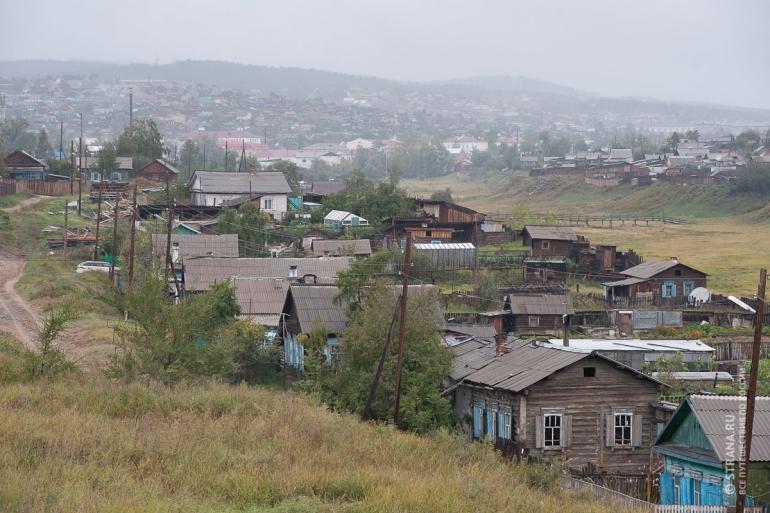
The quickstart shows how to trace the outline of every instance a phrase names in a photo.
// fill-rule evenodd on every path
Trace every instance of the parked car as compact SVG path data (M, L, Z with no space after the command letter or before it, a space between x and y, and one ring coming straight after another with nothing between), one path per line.
M87 261L79 263L76 269L76 273L82 273L86 272L93 271L109 272L110 268L110 263L101 261ZM115 267L115 270L118 271L120 267Z

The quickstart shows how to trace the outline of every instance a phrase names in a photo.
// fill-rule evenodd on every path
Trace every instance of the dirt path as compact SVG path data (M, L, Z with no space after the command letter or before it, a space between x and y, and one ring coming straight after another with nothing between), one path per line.
M12 213L17 212L28 206L33 205L47 198L47 196L35 196L28 198L21 201L17 204L12 207L1 209L0 210L8 213Z

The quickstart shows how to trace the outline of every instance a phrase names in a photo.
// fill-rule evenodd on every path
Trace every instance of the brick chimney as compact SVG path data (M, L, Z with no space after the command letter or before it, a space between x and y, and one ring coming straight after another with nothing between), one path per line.
M496 356L500 356L508 352L507 349L507 333L499 333L495 335L495 352Z

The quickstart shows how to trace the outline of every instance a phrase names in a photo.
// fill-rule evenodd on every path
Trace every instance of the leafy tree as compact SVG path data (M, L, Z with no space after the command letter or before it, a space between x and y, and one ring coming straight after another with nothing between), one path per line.
M735 144L736 148L742 150L748 157L755 149L761 145L761 135L755 130L749 129L742 132L737 136L735 138Z
M228 370L231 382L236 383L244 381L250 384L274 384L279 381L280 371L280 349L270 341L265 339L265 328L245 320L238 320L228 327L224 334L224 339L231 354L232 367Z
M38 137L36 151L35 153L37 157L42 158L46 158L50 156L53 150L50 144L47 132L43 127L39 132Z
M514 203L511 214L510 227L515 230L522 230L524 226L534 223L535 217L526 203Z
M295 195L300 193L300 182L302 178L299 168L295 163L288 161L280 160L273 163L267 168L267 171L283 173L292 191Z
M379 224L385 219L395 216L408 216L412 209L413 201L401 188L389 181L380 183L375 186L372 182L367 179L360 170L354 170L347 178L347 186L345 190L325 197L322 203L326 212L333 209L352 212L365 218L373 225Z
M44 319L38 335L38 350L25 353L24 365L25 369L24 373L32 379L45 378L50 379L67 372L71 372L76 369L76 365L68 360L63 350L55 344L56 340L65 329L78 317L73 307L69 306L64 306L51 311Z
M700 136L700 134L698 130L687 130L685 133L685 139L687 139L691 141L698 141Z
M134 168L139 169L152 160L162 158L164 151L162 140L162 136L154 120L150 119L141 119L133 122L133 126L127 126L119 137L116 144L117 155L134 157Z
M341 356L339 369L330 369L328 365L315 364L312 359L306 359L306 367L310 367L310 372L303 386L318 393L323 401L336 409L362 414L372 381L373 371L382 353L383 345L398 303L393 290L383 287L375 287L367 291L365 303L352 314L351 320L341 336L340 347ZM434 290L411 294L407 303L404 367L402 375L401 428L421 432L425 432L454 423L449 399L440 395L441 385L451 366L452 354L441 342L436 326L429 320L436 318L436 298ZM393 417L397 355L396 331L395 326L391 348L386 356L382 378L373 402L371 418L383 421Z
M679 133L675 131L671 135L666 142L667 144L666 151L671 152L675 152L679 143L681 142L681 137Z
M434 191L431 195L431 200L440 201L452 202L452 190L448 187L442 191Z
M31 153L35 153L37 146L37 139L35 135L29 132L29 128L27 120L23 118L10 118L5 120L0 120L0 156L4 156L16 150L22 150Z
M113 142L105 142L97 155L97 168L106 180L110 179L110 174L118 168L116 148Z
M733 187L733 192L748 193L755 193L766 194L770 193L770 164L762 163L752 162L737 174L735 183Z
M267 221L265 215L261 213L258 206L253 202L244 202L238 212L229 207L223 208L217 226L218 234L237 234L239 242L239 254L243 257L258 257L267 255L267 251L264 247L265 243Z

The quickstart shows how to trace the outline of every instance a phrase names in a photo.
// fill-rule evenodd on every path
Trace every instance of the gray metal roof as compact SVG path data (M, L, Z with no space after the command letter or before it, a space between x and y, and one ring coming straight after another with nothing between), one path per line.
M574 315L575 312L569 295L563 294L527 293L509 293L507 298L511 308L511 313L515 315L560 315L567 314Z
M332 240L314 239L311 243L311 250L316 257L328 256L357 255L355 256L372 254L371 244L368 239L348 240L341 239L339 240Z
M733 380L732 376L727 372L722 371L718 372L698 371L684 371L680 372L674 372L666 373L652 372L651 376L655 378L668 377L675 380L690 381L712 381L716 379L718 381L727 381L732 382Z
M549 226L527 225L523 228L529 233L530 237L534 239L557 240L574 241L579 239L571 227Z
M494 360L496 351L494 343L483 342L476 340L470 340L452 347L450 349L455 355L450 373L450 378L455 382L459 381L482 368Z
M238 236L235 234L213 235L182 235L172 234L171 237L172 246L178 243L179 255L183 258L190 258L201 257L209 255L216 257L236 258L239 256L238 241ZM165 254L167 245L167 238L165 234L152 234L152 250L155 255L165 258Z
M282 194L291 194L291 189L282 172L258 172L253 174L249 173L202 171L196 171L190 181L194 185L199 181L198 187L194 191L209 193L238 194L267 194L271 193Z
M340 290L335 286L320 285L292 285L289 292L296 308L300 328L303 333L308 333L317 325L321 324L328 333L339 334L345 329L349 320L346 313L346 304L342 302L336 302L335 299Z
M280 315L283 309L290 284L289 280L277 279L267 279L233 278L232 282L237 302L241 310L241 315L252 317L259 316L262 321L270 320L269 326L277 326Z
M605 282L601 284L604 286L610 287L627 286L643 282L647 280L639 278L627 278L622 280L611 282Z
M180 174L180 171L175 167L173 165L162 159L154 159L156 160L150 162L143 167L142 170L144 169L153 163L157 162L163 166L171 172L176 175Z
M638 265L622 271L621 274L632 277L639 278L644 280L652 278L657 275L678 265L685 267L699 273L705 274L698 270L684 264L673 258L666 260L652 260L644 262Z
M334 283L338 273L349 268L353 257L311 258L215 258L205 257L189 259L185 261L184 275L186 291L199 291L206 290L215 283L233 277L256 278L289 278L289 270L291 266L296 266L297 279L308 274L316 275L320 283Z
M738 396L690 395L687 399L694 414L721 462L730 461L727 447L727 443L735 443L737 448L739 410L741 406L745 409L746 397ZM770 397L756 397L752 444L751 461L770 461Z

